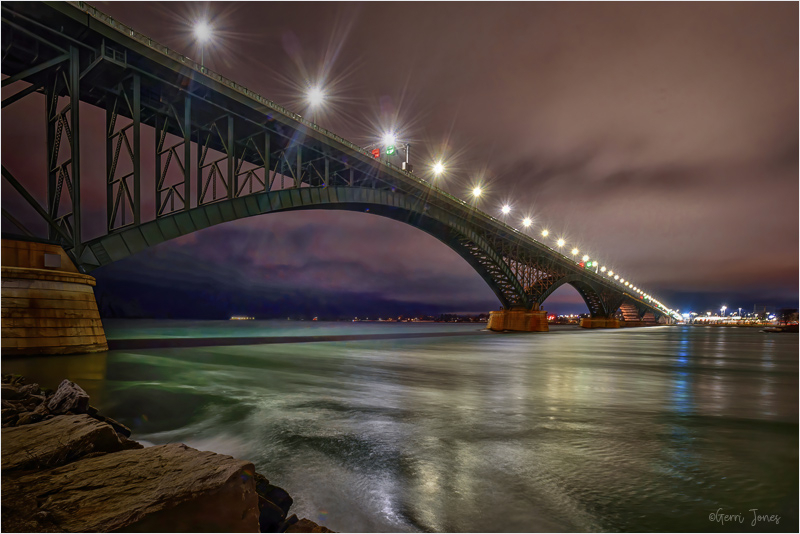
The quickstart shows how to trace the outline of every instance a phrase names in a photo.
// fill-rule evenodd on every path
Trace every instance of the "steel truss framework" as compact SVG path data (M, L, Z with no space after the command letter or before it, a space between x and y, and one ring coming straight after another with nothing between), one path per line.
M618 285L580 267L570 259L391 164L374 160L363 150L146 38L83 3L2 3L3 88L20 81L28 85L2 101L2 108L35 94L44 95L48 161L47 206L41 206L27 188L3 165L2 176L48 224L48 236L38 236L61 244L84 273L170 239L223 222L273 212L306 209L339 209L369 212L407 223L432 235L462 255L494 291L504 308L537 309L556 288L568 283L577 289L594 317L607 317L632 307L639 319L647 312L659 319L662 311ZM105 109L106 231L101 237L83 241L81 231L79 102ZM142 220L142 155L141 128L153 128L155 168L144 170L152 178L155 213L149 220ZM19 229L18 236L35 237L14 214L3 210L3 216Z

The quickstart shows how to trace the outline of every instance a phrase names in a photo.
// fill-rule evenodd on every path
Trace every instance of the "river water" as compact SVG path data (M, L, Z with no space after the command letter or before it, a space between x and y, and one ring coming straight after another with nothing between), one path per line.
M123 350L88 356L4 359L3 372L18 372L53 388L65 376L83 385L102 412L132 427L136 440L154 444L179 442L253 461L260 472L294 496L293 512L339 531L743 531L796 531L798 527L798 335L760 333L756 329L676 326L618 330L587 330L558 326L546 334L494 334L480 331L483 325L289 322L285 321L108 321L108 339L398 334L396 339ZM463 333L464 335L408 339L406 333ZM721 514L741 516L727 521Z

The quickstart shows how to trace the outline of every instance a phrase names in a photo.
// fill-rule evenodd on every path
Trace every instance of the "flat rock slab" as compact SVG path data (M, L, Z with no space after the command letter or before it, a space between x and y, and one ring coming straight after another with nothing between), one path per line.
M59 416L42 422L2 429L2 470L21 470L53 467L64 464L91 453L121 451L124 447L112 426L95 419L88 415Z
M42 532L106 532L118 530L136 532L259 532L258 500L253 479L254 467L252 463L210 452L201 452L181 444L170 444L135 450L126 450L83 459L63 466L34 472L3 472L2 488L3 530L7 532L35 531Z

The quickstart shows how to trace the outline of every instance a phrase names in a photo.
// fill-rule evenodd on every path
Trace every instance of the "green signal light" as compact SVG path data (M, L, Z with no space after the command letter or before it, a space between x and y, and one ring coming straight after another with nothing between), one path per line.
M387 155L391 155L395 154L396 151L395 146L391 145L386 147L386 153Z

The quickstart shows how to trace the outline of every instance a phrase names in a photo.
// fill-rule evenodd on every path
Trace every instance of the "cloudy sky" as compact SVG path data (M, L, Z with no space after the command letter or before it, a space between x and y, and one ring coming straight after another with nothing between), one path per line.
M537 228L546 227L676 308L700 311L757 304L798 305L798 5L794 3L349 3L201 3L99 2L97 7L176 51L199 57L191 32L192 22L208 16L215 34L205 51L206 66L310 118L301 90L308 83L323 83L330 95L327 112L313 116L321 125L363 146L375 141L382 129L393 127L412 143L415 168L421 169L441 154L449 164L443 187L462 198L471 182L482 177L490 194L481 207L494 215L502 202L511 199L516 215L532 214ZM465 262L441 243L413 228L366 214L314 211L271 215L224 224L162 245L95 272L101 298L145 315L159 308L175 315L244 313L334 315L492 310L499 306L495 296ZM545 304L545 309L561 312L586 311L574 289L562 287ZM3 128L4 148L11 142Z

